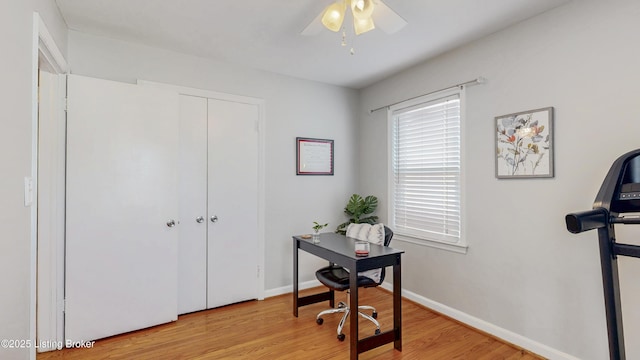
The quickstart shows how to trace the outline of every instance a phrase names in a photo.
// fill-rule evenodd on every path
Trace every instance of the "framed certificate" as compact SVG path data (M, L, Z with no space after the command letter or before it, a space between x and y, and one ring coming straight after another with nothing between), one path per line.
M296 137L296 175L334 175L334 140Z

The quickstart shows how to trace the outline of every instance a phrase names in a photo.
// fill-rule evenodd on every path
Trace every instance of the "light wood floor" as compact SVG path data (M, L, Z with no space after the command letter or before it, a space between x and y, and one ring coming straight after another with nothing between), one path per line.
M176 322L100 340L90 349L69 349L39 354L37 360L60 359L70 360L115 359L270 359L312 359L349 359L349 338L342 342L336 340L336 329L340 315L336 314L325 317L323 326L316 325L315 317L318 312L327 308L328 303L310 305L300 309L298 319L292 315L292 302L291 293L261 301L252 301L180 316ZM394 350L392 343L359 355L361 359L518 359L533 360L542 358L505 343L431 311L408 300L403 300L403 352ZM375 306L379 313L378 319L384 331L392 328L392 298L390 293L377 287L359 291L360 303ZM373 335L374 327L368 321L360 319L360 337ZM337 300L344 300L344 294L336 293ZM348 338L348 324L344 331Z

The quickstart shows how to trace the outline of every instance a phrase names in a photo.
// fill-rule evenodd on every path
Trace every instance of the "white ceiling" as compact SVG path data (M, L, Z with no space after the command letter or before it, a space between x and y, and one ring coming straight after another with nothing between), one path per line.
M348 39L354 39L355 55L349 55L349 49L341 46L341 34L325 30L313 37L299 34L332 0L56 0L68 27L74 30L180 52L305 79L358 89L367 86L392 74L459 46L566 3L571 0L384 0L386 4L406 20L409 24L395 34L387 34L377 29L356 37L348 33Z

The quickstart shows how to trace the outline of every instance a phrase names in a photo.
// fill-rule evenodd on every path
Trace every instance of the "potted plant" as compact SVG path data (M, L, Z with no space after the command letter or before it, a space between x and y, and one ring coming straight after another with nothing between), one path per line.
M313 236L313 242L317 243L318 241L319 243L319 238L320 236L319 231L325 227L328 226L328 223L322 224L319 223L314 221L314 226L312 227L314 231Z
M378 216L371 215L367 217L367 215L371 214L376 210L378 203L377 197L370 195L364 198L357 194L353 194L350 198L343 212L350 217L348 221L339 225L336 230L336 233L342 234L346 234L346 229L349 224L354 223L361 223L376 224L378 221Z

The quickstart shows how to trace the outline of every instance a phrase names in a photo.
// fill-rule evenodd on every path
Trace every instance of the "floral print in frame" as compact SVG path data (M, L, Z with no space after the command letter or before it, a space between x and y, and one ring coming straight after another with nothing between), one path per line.
M553 157L553 107L544 108L495 117L496 139L496 178L520 178L543 177L549 178L554 176Z

